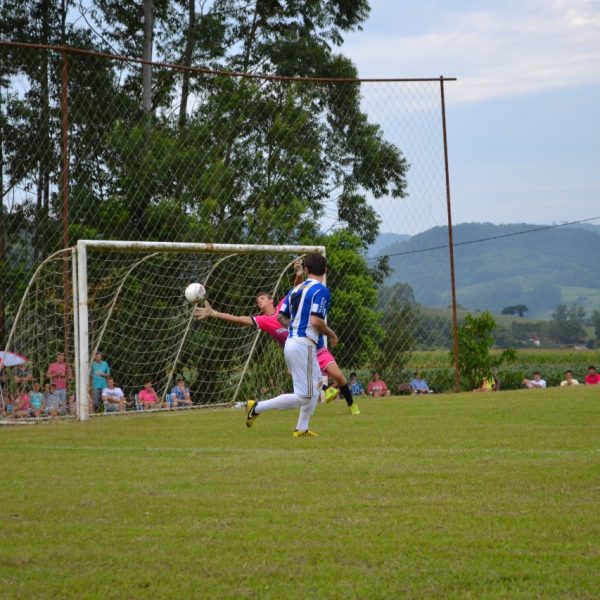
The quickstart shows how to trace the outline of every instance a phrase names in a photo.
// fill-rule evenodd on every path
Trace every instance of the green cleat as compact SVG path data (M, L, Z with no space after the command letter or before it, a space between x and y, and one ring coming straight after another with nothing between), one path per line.
M297 438L302 437L317 437L317 435L315 432L308 430L295 430L293 433L293 437Z
M251 428L259 414L255 413L255 408L259 401L253 400L248 400L246 404L246 426Z
M353 415L359 415L361 414L359 409L358 407L354 402L349 408L350 413Z
M339 392L338 388L334 387L330 387L325 390L325 395L326 403L329 403L339 397Z

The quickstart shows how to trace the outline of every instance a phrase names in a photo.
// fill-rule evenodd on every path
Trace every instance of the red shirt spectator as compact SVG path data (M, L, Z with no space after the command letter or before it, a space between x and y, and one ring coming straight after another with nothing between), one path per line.
M595 367L593 366L589 366L588 369L588 373L585 377L585 383L589 385L595 385L600 384L600 374L598 374Z
M390 393L386 384L380 377L379 372L374 372L373 375L372 380L368 383L367 390L368 395L375 397L387 396L391 394Z

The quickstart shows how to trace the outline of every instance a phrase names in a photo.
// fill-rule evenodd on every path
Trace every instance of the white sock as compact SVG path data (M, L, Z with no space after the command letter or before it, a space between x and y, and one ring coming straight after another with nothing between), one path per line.
M319 398L319 391L310 399L310 402L301 406L298 420L296 429L300 431L308 430L309 426L309 420L315 409Z

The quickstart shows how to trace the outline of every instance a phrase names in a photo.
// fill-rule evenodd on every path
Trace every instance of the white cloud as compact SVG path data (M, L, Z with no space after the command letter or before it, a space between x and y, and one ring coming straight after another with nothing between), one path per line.
M461 83L449 90L449 101L474 101L497 97L507 97L587 84L600 84L600 2L593 0L513 0L506 2L488 2L486 10L460 10L460 3L452 2L452 13L445 2L436 11L431 5L418 24L419 34L410 35L405 24L403 36L389 30L383 18L387 13L390 24L401 19L404 2L393 6L388 2L373 2L373 16L377 16L375 30L367 22L364 32L350 36L342 51L354 59L362 77L418 77L457 76Z

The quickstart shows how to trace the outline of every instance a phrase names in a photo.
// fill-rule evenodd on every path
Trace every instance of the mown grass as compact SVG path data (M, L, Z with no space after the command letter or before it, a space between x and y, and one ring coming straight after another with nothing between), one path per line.
M311 423L319 438L292 439L295 412L262 414L251 431L244 428L242 411L230 409L98 419L86 424L54 423L0 429L0 453L2 457L0 583L4 598L508 598L597 598L600 587L600 388L584 388L449 395L362 400L360 417L350 417L341 401L319 407Z

